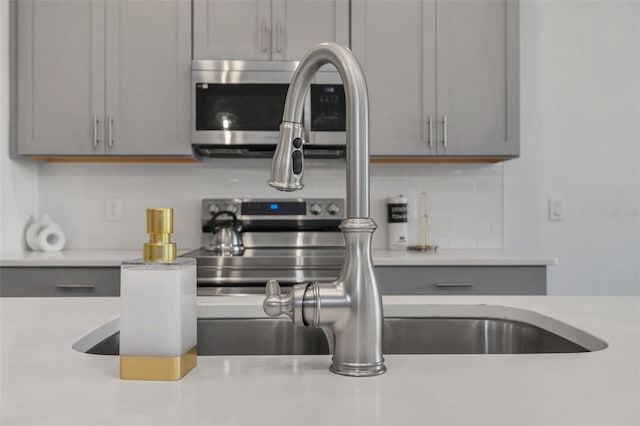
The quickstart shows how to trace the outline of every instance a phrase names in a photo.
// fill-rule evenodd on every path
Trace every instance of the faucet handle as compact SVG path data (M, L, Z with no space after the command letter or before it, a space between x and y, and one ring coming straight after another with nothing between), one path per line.
M263 310L268 315L274 317L284 314L288 316L292 319L294 319L293 293L286 295L281 295L281 288L277 280L269 280L266 285L266 297L263 303Z

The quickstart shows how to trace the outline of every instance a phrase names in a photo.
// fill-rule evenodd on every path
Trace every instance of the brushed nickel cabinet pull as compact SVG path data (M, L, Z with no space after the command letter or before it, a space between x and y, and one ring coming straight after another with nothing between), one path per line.
M429 141L428 139L429 147L432 148L433 148L433 130L432 117L433 116L429 115L428 120L428 133Z
M443 138L443 145L445 149L448 147L448 136L447 115L445 114L443 118L443 128L444 126L443 133L444 137Z
M98 132L98 127L99 121L98 117L95 113L94 115L93 130L93 148L97 148L99 143Z
M262 52L267 52L267 37L268 35L267 30L267 26L265 21L263 19L262 24Z
M73 284L69 283L67 284L58 284L57 283L56 288L64 290L92 290L96 288L96 284Z
M112 148L114 143L113 136L113 121L114 123L113 116L109 113L108 120L108 148Z
M276 51L281 53L282 49L282 28L280 20L278 20L276 26Z
M470 287L474 286L474 282L439 282L434 285L438 288L453 288Z

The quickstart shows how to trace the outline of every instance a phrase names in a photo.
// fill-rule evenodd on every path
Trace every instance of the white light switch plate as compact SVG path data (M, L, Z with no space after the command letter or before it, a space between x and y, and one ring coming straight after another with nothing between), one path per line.
M564 221L564 200L560 198L549 198L548 203L548 219L551 221Z
M105 200L105 221L120 222L122 219L123 200L120 198L109 198Z

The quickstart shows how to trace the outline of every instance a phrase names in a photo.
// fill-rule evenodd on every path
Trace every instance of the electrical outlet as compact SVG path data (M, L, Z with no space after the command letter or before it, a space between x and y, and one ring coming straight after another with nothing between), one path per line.
M122 220L123 199L118 198L109 198L105 200L105 221L118 222Z
M548 203L548 217L549 221L564 221L564 200L559 198L549 198Z

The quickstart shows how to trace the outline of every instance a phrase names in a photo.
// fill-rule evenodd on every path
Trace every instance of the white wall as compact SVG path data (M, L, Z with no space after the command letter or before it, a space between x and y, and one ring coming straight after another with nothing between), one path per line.
M0 192L0 251L4 252L20 250L24 247L23 233L30 216L38 212L38 166L32 163L12 160L9 156L9 123L10 119L9 108L9 42L8 38L9 6L8 1L0 0Z
M534 248L559 258L559 265L549 269L549 291L554 294L640 294L640 1L522 1L521 9L521 158L504 164L505 228L505 247L510 248ZM562 197L565 201L565 220L560 223L547 221L547 197Z

